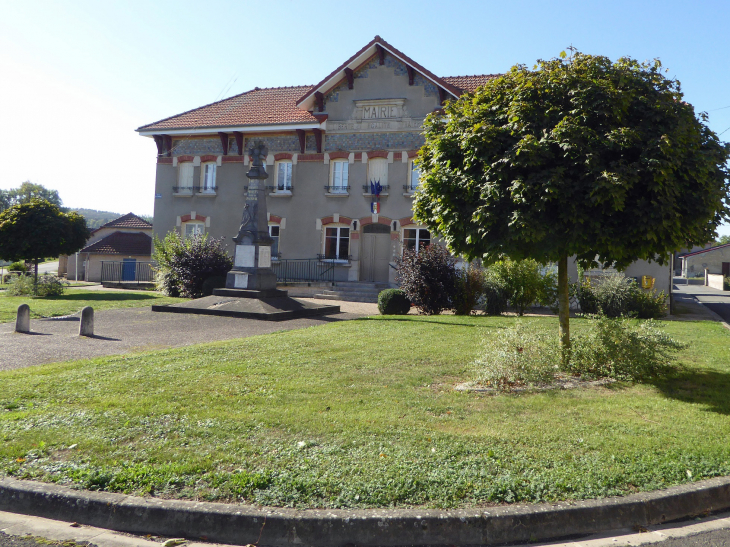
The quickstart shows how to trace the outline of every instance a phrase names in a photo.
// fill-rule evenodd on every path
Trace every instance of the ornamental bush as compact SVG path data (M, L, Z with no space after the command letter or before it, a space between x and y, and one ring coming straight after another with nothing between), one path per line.
M9 271L14 272L27 272L28 268L24 262L20 261L16 261L11 264L10 265L8 269Z
M628 278L621 274L609 274L591 282L587 280L580 280L574 287L574 293L581 311L585 315L601 314L610 318L625 317L635 317L643 319L658 319L666 314L666 295L663 291L657 292L653 290L649 291L642 289L633 278Z
M508 303L508 295L507 290L503 282L499 279L491 275L487 271L483 285L484 311L486 315L500 315L506 311Z
M45 274L38 278L37 292L35 289L35 281L32 276L18 275L12 277L7 291L10 296L19 296L34 295L39 297L56 296L62 295L68 283L53 275Z
M522 323L518 323L513 327L499 331L494 337L487 339L482 347L482 353L475 363L477 370L477 380L481 383L502 390L508 390L515 387L550 384L559 370L560 354L558 339L555 335Z
M685 346L659 329L657 324L652 320L641 322L637 325L632 321L622 318L609 318L602 315L593 322L588 333L573 338L571 359L565 372L598 378L612 378L618 380L640 381L649 379L667 371L673 354Z
M587 379L611 378L616 380L642 382L659 376L672 368L670 363L675 353L685 346L659 329L653 320L638 322L623 318L614 319L601 315L591 322L588 332L579 334L572 338L572 349L569 362L563 366L557 337L531 324L529 328L521 323L501 331L483 343L481 356L475 360L476 380L480 383L501 390L509 390L516 387L548 385L554 382L556 374L561 372Z
M405 315L410 311L411 304L404 292L400 289L385 289L378 294L378 309L381 315Z
M484 272L479 262L470 262L467 268L457 270L456 275L456 288L454 300L454 313L457 315L469 315L473 313L484 292Z
M418 309L420 314L436 315L447 309L452 309L456 288L456 279L455 260L443 246L433 244L422 248L417 251L408 249L404 250L402 257L396 260L397 268L396 280L407 297Z
M224 276L232 267L232 261L225 251L222 245L223 238L209 238L207 234L183 238L176 232L169 232L163 240L155 237L154 244L153 259L156 263L155 267L156 281L159 289L169 296L180 296L190 298L197 298L204 295L204 283L208 278Z
M501 281L510 304L521 317L527 308L544 298L544 281L540 266L534 259L515 261L508 259L494 263L489 269L490 275Z

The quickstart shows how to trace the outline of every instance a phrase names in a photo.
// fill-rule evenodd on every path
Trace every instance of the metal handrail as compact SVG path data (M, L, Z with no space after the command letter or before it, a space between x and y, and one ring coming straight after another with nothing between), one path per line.
M101 282L136 282L137 284L154 281L154 275L150 262L140 262L138 261L134 263L134 271L132 276L130 270L131 262L115 261L101 261ZM134 277L131 279L125 279L125 277Z
M414 186L413 186L409 184L405 184L407 185L403 185L403 189L408 192L412 192L416 190L418 187L418 185Z
M173 193L192 193L194 187L190 186L183 187L177 186L172 187Z
M339 186L325 185L324 188L328 193L346 193L350 190L351 186Z
M272 262L271 266L277 277L277 283L306 282L334 282L334 268L335 264L328 261L322 261L318 259L280 259Z
M370 194L371 192L371 188L369 184L366 184L362 186L364 194L365 193ZM390 189L390 185L382 185L381 188L381 192L386 192Z
M217 191L218 190L218 186L209 187L199 186L195 186L194 189L196 193L213 193Z
M293 190L293 185L286 186L284 185L271 185L266 187L268 191L275 192L280 192L287 191L292 192Z

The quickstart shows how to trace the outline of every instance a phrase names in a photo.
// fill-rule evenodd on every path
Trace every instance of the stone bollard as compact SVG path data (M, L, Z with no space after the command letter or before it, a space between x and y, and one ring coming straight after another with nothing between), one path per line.
M79 336L86 336L93 337L94 333L94 312L92 307L89 306L82 308L81 315L79 331Z
M15 328L15 332L26 333L30 333L30 309L28 304L22 304L18 307Z

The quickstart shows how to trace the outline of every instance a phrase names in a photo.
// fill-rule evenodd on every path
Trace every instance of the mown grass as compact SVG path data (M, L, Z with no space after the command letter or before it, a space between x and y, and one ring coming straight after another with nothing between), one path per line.
M730 473L730 334L713 322L664 322L667 332L689 345L680 353L677 373L648 385L615 384L607 388L539 392L519 395L488 395L454 391L454 386L473 377L471 366L483 339L514 323L515 318L406 316L374 318L185 348L34 367L0 374L0 473L79 487L158 496L247 502L265 505L308 507L362 507L407 506L458 507L503 503L593 498L659 488ZM555 318L524 318L536 327L556 328ZM585 319L571 321L575 331L585 327Z
M68 288L63 295L51 297L10 296L0 291L0 323L14 321L16 317L18 307L22 304L29 304L32 318L55 317L67 315L79 312L84 306L92 306L95 311L115 308L138 307L150 306L154 304L166 304L181 301L182 299L163 296L158 293L146 292L94 291L80 289Z

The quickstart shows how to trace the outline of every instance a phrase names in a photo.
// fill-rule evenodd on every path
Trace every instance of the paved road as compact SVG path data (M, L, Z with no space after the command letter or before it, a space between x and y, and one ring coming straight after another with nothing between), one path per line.
M94 337L79 337L79 314L68 317L31 320L31 334L14 333L14 323L0 324L0 344L3 354L0 364L0 371L40 364L184 346L207 342L225 340L322 325L332 322L354 319L377 313L377 305L333 301L328 303L339 305L344 313L328 316L298 319L280 322L212 316L169 313L153 313L150 308L132 308L97 311L94 317Z
M730 324L730 291L722 291L700 285L685 285L675 277L674 292L677 298L689 297L697 300L706 307L722 317L724 321Z

